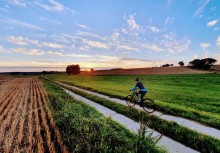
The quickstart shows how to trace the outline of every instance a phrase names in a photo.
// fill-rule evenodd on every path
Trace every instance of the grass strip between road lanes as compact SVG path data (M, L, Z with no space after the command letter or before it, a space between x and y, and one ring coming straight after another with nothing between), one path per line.
M130 118L138 122L143 121L148 124L149 127L183 144L189 147L199 151L202 152L211 153L220 152L220 140L204 134L202 134L179 125L177 123L173 122L166 121L155 116L142 111L138 110L134 108L130 108L121 104L119 104L115 102L84 92L83 91L62 85L61 86L75 93L93 101L113 110Z
M53 83L44 79L43 80L44 86L46 89L50 100L49 104L53 112L53 116L57 126L61 133L64 142L67 146L70 152L122 152L135 153L139 152L148 153L165 153L165 150L161 148L156 145L156 140L145 134L146 129L140 129L138 135L131 132L120 124L112 120L111 117L105 117L94 108L80 101L75 99L64 91L64 90L57 86Z

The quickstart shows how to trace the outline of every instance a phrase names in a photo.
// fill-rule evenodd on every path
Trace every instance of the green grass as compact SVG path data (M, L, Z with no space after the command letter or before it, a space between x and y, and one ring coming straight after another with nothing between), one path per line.
M220 97L219 93L220 89L220 74L187 74L185 75L138 75L142 80L145 86L148 90L147 97L152 98L156 101L157 109L170 114L176 115L195 120L204 124L206 124L220 129ZM129 94L129 91L135 84L134 78L137 77L132 75L122 76L73 76L62 74L58 75L48 75L49 78L66 83L78 86L87 89L108 95L113 97L122 98Z
M44 86L48 93L50 101L50 106L53 112L53 116L57 126L61 133L64 142L67 146L70 152L110 152L119 153L123 152L134 153L140 152L153 153L159 152L158 153L166 152L156 145L156 141L149 137L145 135L144 129L140 129L138 136L127 129L121 125L113 121L110 117L108 118L105 117L95 109L84 103L74 99L74 98L64 92L62 89L48 81L44 80Z
M76 89L65 86L62 86L84 97L111 109L132 119L136 121L141 121L149 127L183 144L201 152L210 153L220 152L220 140L217 139L197 132L189 129L185 127L179 125L173 122L171 122L161 119L158 117L151 115L148 114L142 111L140 111L134 108L130 108L121 104L119 104L109 100L93 95L87 93Z

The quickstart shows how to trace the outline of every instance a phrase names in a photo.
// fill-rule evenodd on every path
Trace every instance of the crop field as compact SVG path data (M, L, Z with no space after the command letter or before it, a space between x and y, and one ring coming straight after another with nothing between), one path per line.
M13 77L15 78L2 77L1 80L6 80L0 86L0 152L8 153L15 152L36 152L40 153L47 152L53 153L58 152L66 153L64 152L129 152L133 153L138 152L148 152L163 153L166 151L156 145L156 141L147 135L143 137L144 130L140 131L140 135L134 134L123 126L109 118L105 117L95 109L80 101L75 99L66 93L59 87L48 81L43 80L36 77Z
M219 93L220 89L220 74L190 74L168 75L127 75L119 76L121 75L109 76L70 76L62 74L57 75L48 75L49 78L69 84L75 85L84 88L115 97L122 98L129 94L129 90L135 85L134 77L140 77L145 86L148 90L147 97L153 98L156 102L157 106L157 109L166 113L175 115L180 116L194 120L214 127L220 129L220 97Z
M56 126L51 113L48 106L48 99L46 91L43 88L42 84L40 80L36 78L15 78L11 80L0 85L0 143L0 152L6 152L4 153L15 152L67 152L66 148L62 141L60 133Z

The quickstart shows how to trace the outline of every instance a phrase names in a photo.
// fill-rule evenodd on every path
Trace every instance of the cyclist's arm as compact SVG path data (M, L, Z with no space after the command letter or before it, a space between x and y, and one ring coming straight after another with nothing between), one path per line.
M136 86L134 87L130 90L134 91L138 89L138 87Z

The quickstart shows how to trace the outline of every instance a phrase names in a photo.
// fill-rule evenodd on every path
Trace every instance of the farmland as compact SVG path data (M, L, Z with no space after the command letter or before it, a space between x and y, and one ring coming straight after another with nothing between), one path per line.
M141 131L140 136L131 132L121 125L115 122L110 118L106 118L96 110L80 101L76 100L67 94L60 88L50 82L41 80L36 77L9 77L1 77L2 81L0 88L0 152L10 153L11 152L49 152L53 153L58 152L120 152L166 152L157 146L155 141L148 136L141 136L143 135Z
M52 114L48 106L48 100L46 91L42 88L42 84L40 80L36 78L16 78L4 83L0 87L0 120L1 124L0 129L0 152L6 152L4 153L15 152L63 152L67 152L66 148L61 139L60 133L56 126L52 116Z
M50 75L49 77L55 80L78 86L84 88L102 93L114 97L123 98L129 93L129 89L135 85L134 77L139 76L148 90L147 98L148 97L155 99L157 105L157 109L164 112L175 115L195 120L204 124L210 125L219 129L220 129L220 108L219 110L220 103L220 99L219 95L220 87L219 85L220 81L220 74L180 74L182 75L132 75L122 76L118 75L114 76L79 76L57 75Z

